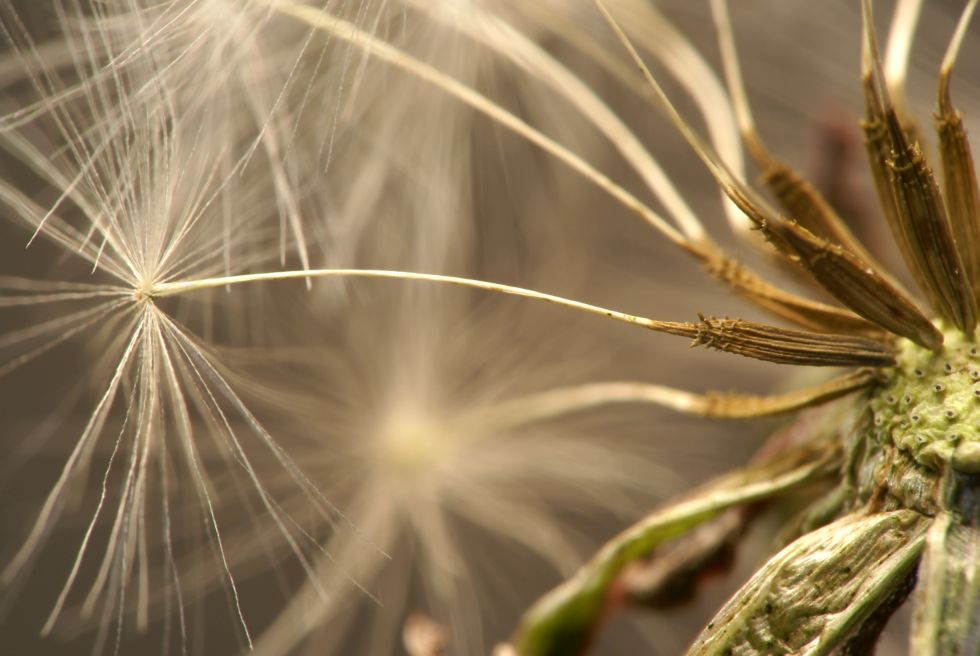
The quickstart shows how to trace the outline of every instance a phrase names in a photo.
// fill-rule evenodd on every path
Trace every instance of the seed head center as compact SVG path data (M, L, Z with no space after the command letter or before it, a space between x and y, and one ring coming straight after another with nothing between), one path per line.
M141 282L133 289L133 297L138 304L142 304L151 301L156 295L155 286L151 280L146 280Z
M945 331L945 345L941 351L933 352L903 339L897 361L888 380L871 399L874 437L881 445L892 445L906 452L919 464L927 468L941 471L947 466L965 473L980 473L980 343L953 330Z
M453 451L452 446L453 440L440 427L429 422L404 420L391 423L379 433L377 445L381 463L389 473L400 478L414 479L428 477L448 459Z

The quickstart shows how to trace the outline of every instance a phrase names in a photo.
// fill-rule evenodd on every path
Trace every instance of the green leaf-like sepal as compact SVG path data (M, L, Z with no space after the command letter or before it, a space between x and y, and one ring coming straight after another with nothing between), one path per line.
M904 583L922 551L929 519L911 509L868 515L850 515L799 538L770 559L719 612L688 652L689 656L730 655L734 656L787 654L814 656L829 653L851 634Z

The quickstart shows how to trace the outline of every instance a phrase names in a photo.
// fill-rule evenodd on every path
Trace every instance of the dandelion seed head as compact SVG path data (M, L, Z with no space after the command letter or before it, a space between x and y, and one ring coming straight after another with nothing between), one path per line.
M380 429L377 438L377 457L382 466L394 477L402 477L410 480L421 479L432 479L434 473L451 462L453 438L442 434L443 429L416 418L405 416L388 418L387 425Z
M525 337L538 331L517 312L503 312L498 304L470 307L441 292L391 300L383 314L371 306L344 316L355 326L359 316L373 320L350 332L331 349L311 348L294 371L293 383L285 389L256 392L286 415L270 422L307 473L352 519L351 526L304 522L307 533L324 536L316 586L308 582L294 592L279 618L260 636L259 648L275 654L332 649L388 654L409 611L420 611L441 619L458 650L483 651L501 637L507 623L495 609L503 596L533 594L530 583L574 569L588 543L582 525L617 523L612 517L628 516L638 500L665 488L673 478L639 441L578 427L566 417L579 403L553 395L592 367L575 364L566 339L552 339L548 347L512 337L514 325L525 325ZM292 492L279 496L283 475L268 471L265 477L291 516L303 519L306 500ZM499 586L505 571L523 571L525 562L538 562L540 571L521 583ZM239 569L251 571L264 556L260 550L239 550L233 557ZM404 326L398 336L385 333L382 326ZM359 628L366 620L373 626L370 641ZM251 367L269 366L250 353ZM561 367L549 359L560 352Z
M583 560L585 543L566 515L618 516L668 476L652 462L641 462L606 436L576 436L561 417L597 406L596 387L579 388L540 376L524 349L493 341L491 332L516 342L514 326L459 319L443 296L400 294L395 311L344 312L336 322L304 321L330 347L297 347L298 391L283 370L267 374L267 386L243 375L199 314L252 304L216 301L217 287L311 277L310 260L394 259L412 268L464 268L473 227L471 147L483 113L583 174L727 284L810 332L733 319L718 322L710 341L720 349L778 362L871 365L879 372L853 371L850 384L773 399L697 394L627 383L599 384L604 399L636 401L639 387L655 402L706 415L741 416L793 409L862 389L852 415L833 432L802 431L787 449L824 448L783 478L728 479L742 508L843 470L841 455L858 455L857 472L817 520L834 523L804 536L760 573L767 590L822 594L806 577L815 565L862 580L836 561L869 542L884 562L917 560L927 517L938 517L936 473L972 474L979 467L973 380L961 347L974 341L975 307L957 250L967 239L945 235L942 219L906 245L906 259L934 308L924 311L839 224L805 227L785 219L745 182L735 117L715 76L669 25L638 1L607 3L653 27L621 31L610 13L606 17L641 74L597 53L605 44L577 27L490 2L306 3L293 0L130 2L96 5L64 42L71 59L27 68L41 100L4 118L4 144L60 198L48 210L10 186L0 186L0 198L31 231L89 265L105 286L81 289L79 281L4 280L12 305L105 297L102 307L0 335L14 369L87 329L114 332L109 350L86 359L101 398L14 564L18 571L52 526L59 505L94 463L104 470L101 492L69 575L44 626L48 632L77 595L82 616L96 617L98 651L130 624L146 629L151 587L177 592L182 640L186 595L222 587L245 647L254 641L234 573L287 554L304 575L281 614L255 642L263 652L340 651L355 643L366 653L391 654L410 605L419 605L449 626L454 650L483 651L489 614L504 603L492 593L514 547L566 576ZM633 133L573 71L535 39L565 40L621 83L660 94L660 108L675 111L642 59L659 58L692 96L707 122L710 139L702 140L678 113L671 118L727 194L726 208L737 233L752 220L788 261L848 308L817 304L769 286L724 254ZM147 507L170 518L169 494L150 492L186 481L194 496L189 515L204 522L209 571L189 583L174 555L169 518L161 523L165 573L148 575ZM901 183L896 176L916 173L927 148L899 146L908 121L903 90L910 39L901 38L874 94L893 93L901 116L882 163L890 199L926 186ZM567 584L590 583L571 621L602 621L623 562L657 546L645 523L625 549L601 550L598 585L592 560ZM610 140L644 184L642 199L614 181L562 117L573 110L585 116L584 126ZM500 100L482 82L490 60L518 68L531 92ZM692 328L564 300L561 304L682 335ZM308 299L296 305L315 313L336 303L309 284ZM259 417L239 395L259 390L257 405L282 406ZM163 302L165 294L199 293L197 306ZM721 500L690 521L740 508ZM767 601L764 612L782 617L796 609ZM869 517L832 516L868 502ZM290 440L288 453L267 429L265 418ZM356 618L372 617L372 635L359 637ZM744 632L752 640L770 629L763 618ZM812 640L825 624L812 621L798 635ZM245 518L229 542L227 515ZM800 621L795 615L774 628L790 634ZM580 9L555 2L553 19ZM362 336L337 339L337 322ZM920 224L904 215L900 239ZM664 205L666 219L649 206L648 194ZM246 361L260 340L243 339ZM508 293L540 299L546 296L511 287ZM874 508L883 497L901 510ZM458 277L415 278L464 284Z
M219 370L213 351L176 317L188 311L182 303L161 306L155 299L161 284L186 277L213 276L274 261L278 250L272 189L262 176L238 172L247 183L227 206L230 172L217 165L227 146L208 137L205 126L181 114L165 75L166 64L151 55L135 57L131 42L112 38L116 26L106 13L124 7L99 4L92 11L97 19L80 27L69 19L78 4L58 3L65 17L61 36L67 61L43 62L29 34L10 30L18 21L3 24L34 100L2 117L0 145L42 191L32 196L6 180L0 187L6 217L25 230L22 243L47 240L61 256L49 259L29 247L25 268L4 279L1 375L43 363L63 376L55 358L76 356L84 365L74 380L90 394L72 394L80 403L48 419L65 425L67 458L2 574L5 584L22 585L37 555L78 491L91 488L96 500L65 543L74 546L61 588L46 591L50 606L35 627L47 636L66 614L94 629L95 651L114 648L128 630L145 633L150 623L151 590L163 590L180 627L168 639L187 649L185 594L174 555L186 538L170 520L175 487L184 482L194 499L212 564L217 566L243 644L252 639L222 537L210 479L217 471L231 467L237 484L252 488L262 513L270 513L277 530L288 533L287 522L255 474L253 460L261 455L281 463L297 485L316 495L272 437L258 424ZM204 333L216 323L199 314L188 321ZM292 535L285 538L300 562L305 560ZM50 317L32 321L29 314L38 308ZM85 418L79 431L73 428L75 411ZM250 445L242 441L245 433L257 440ZM152 551L164 564L150 563Z

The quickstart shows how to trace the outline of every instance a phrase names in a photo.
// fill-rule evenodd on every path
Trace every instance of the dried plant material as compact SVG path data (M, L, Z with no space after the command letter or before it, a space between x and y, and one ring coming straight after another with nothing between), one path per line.
M761 224L761 230L776 243L784 244L823 287L858 314L895 334L900 335L928 348L937 349L942 345L942 334L917 307L887 281L855 256L842 248L822 240L795 223L777 221Z
M923 0L898 0L893 13L882 65L883 79L903 129L912 141L920 141L918 133L919 129L914 115L909 106L906 90L909 62L912 51L915 32L920 20Z
M976 326L974 295L957 249L937 184L918 146L908 144L893 116L885 116L893 158L888 164L891 177L891 186L897 202L898 217L915 259L913 260L925 287L942 315L967 332L971 332Z
M878 161L872 163L878 170L875 179L887 183L884 189L879 186L879 193L893 198L893 206L885 215L893 214L893 231L897 240L904 245L903 251L914 276L940 314L968 333L976 328L976 301L960 254L957 247L938 185L918 144L910 140L901 125L882 80L881 64L874 36L869 2L862 3L866 31L864 80L868 102L866 130L869 134L869 151Z
M778 363L823 366L887 366L894 362L891 350L886 344L867 338L798 331L735 319L721 319L701 317L698 323L655 322L648 327L654 330L693 338L692 346L705 346L713 349Z
M720 418L748 418L777 415L815 405L822 404L873 384L879 376L874 370L859 370L855 372L813 387L779 395L765 396L714 393L708 395L705 399L700 413L707 417Z
M583 411L602 405L626 403L656 404L683 413L712 418L747 419L781 414L830 401L873 384L880 376L874 369L857 371L818 385L779 395L761 396L715 392L695 394L667 386L634 382L602 382L555 389L485 410L475 421L485 421L499 427L542 420L549 417Z
M843 304L865 318L924 345L936 348L941 344L941 335L904 295L873 270L872 266L838 246L833 246L815 237L802 227L777 215L758 194L736 178L727 167L679 114L621 28L600 0L593 0L655 93L666 115L684 137L727 195L765 235L783 255L799 261L827 291ZM900 310L899 317L883 309L889 306Z
M787 292L771 284L748 269L741 262L706 249L697 253L697 257L703 261L706 272L752 302L776 316L808 329L829 332L842 332L862 334L874 334L882 332L874 324L848 310L821 303Z
M943 62L939 77L938 110L935 119L939 139L944 184L943 189L953 235L965 266L978 303L980 303L980 229L980 191L970 146L960 113L954 108L950 93L950 80L961 43L977 3L971 0L964 10Z
M712 0L711 5L729 91L742 136L748 151L761 171L761 181L779 201L788 216L819 237L840 245L881 272L880 267L824 198L803 176L770 152L758 132L742 79L735 43L728 14L727 0Z
M831 243L838 244L864 261L871 263L876 270L882 270L863 246L857 240L843 221L818 191L796 171L783 162L770 160L768 164L763 166L762 181L779 201L787 215L811 232Z
M888 163L891 155L884 118L880 114L875 108L877 104L870 76L864 75L866 115L861 124L864 135L864 142L871 174L877 194L878 204L892 235L902 254L903 261L909 263L912 256L902 235L896 200L892 193L890 174Z

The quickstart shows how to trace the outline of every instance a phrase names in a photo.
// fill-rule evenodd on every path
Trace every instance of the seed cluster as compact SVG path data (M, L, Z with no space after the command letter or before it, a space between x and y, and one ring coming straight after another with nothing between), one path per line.
M893 445L909 454L917 463L933 470L942 470L947 465L962 473L980 473L980 345L974 340L969 340L956 330L946 330L944 348L936 353L904 340L888 380L872 398L870 405L875 439L884 446Z

